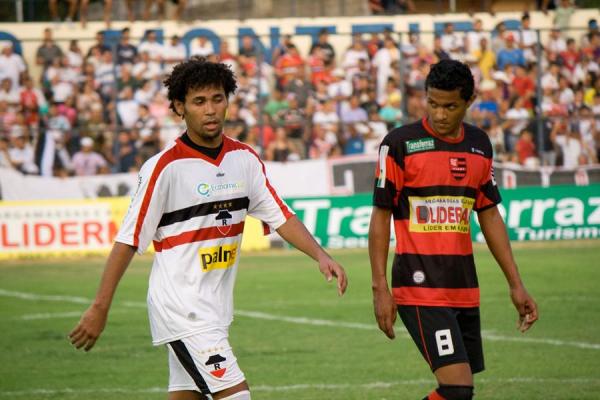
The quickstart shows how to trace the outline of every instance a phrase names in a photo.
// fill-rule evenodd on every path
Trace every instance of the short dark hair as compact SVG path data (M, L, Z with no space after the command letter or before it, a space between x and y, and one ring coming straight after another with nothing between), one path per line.
M444 59L432 65L429 73L426 78L425 85L426 89L433 88L448 91L452 91L456 89L460 89L460 95L463 100L468 101L472 98L474 91L474 79L469 67L460 61L448 59Z
M179 101L184 102L187 94L190 89L214 87L222 87L227 97L234 93L237 88L237 84L234 74L226 64L211 62L202 57L193 57L188 60L176 65L172 72L164 81L164 83L168 90L168 98L170 102L170 108L176 113L174 101Z

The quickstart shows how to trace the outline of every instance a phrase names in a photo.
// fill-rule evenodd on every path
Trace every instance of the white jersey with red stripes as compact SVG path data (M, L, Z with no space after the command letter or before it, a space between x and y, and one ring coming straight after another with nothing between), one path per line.
M135 246L140 254L153 242L156 252L150 276L147 300L153 343L159 345L217 327L228 327L233 319L233 288L238 267L244 222L247 214L259 219L273 229L279 228L293 213L272 188L265 174L265 167L256 153L247 145L223 135L223 146L217 158L212 159L184 143L180 138L170 147L148 160L142 167L139 174L139 185L117 237L117 242Z

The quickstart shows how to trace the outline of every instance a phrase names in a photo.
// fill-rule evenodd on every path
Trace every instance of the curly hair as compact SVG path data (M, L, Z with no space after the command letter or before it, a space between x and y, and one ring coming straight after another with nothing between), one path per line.
M187 94L190 89L213 87L222 87L227 97L234 93L237 88L237 83L234 74L226 64L211 62L202 57L193 57L188 60L176 65L171 74L163 82L168 90L168 98L170 102L170 107L176 114L177 112L174 104L175 100L184 102Z
M452 91L456 89L460 89L460 95L462 99L468 102L472 97L474 92L474 79L469 67L460 61L448 59L444 59L432 65L429 73L426 78L425 85L426 89L433 88L446 91Z

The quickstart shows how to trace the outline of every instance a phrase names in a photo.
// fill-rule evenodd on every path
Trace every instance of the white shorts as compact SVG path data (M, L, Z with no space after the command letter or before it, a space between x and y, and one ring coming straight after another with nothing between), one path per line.
M208 332L204 332L193 336L184 338L167 344L169 364L169 392L186 390L199 391L206 395L221 391L245 381L245 377L240 368L229 344L227 329L216 329Z

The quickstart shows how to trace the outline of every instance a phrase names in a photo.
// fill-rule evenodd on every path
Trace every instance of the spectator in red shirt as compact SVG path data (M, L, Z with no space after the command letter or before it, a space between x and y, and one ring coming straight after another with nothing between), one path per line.
M519 164L526 166L536 166L536 149L531 132L523 130L520 137L516 143L515 150L518 156Z
M275 66L275 73L278 79L278 84L280 88L284 88L295 75L296 77L298 69L304 68L304 61L300 55L298 49L293 44L288 47L288 51L279 58Z
M572 37L567 40L567 49L559 53L561 59L564 67L568 69L571 74L574 71L576 66L580 59L580 53L577 49L575 41Z
M515 70L515 75L512 81L512 87L518 96L524 98L524 107L531 110L533 106L530 98L535 94L535 84L532 78L528 74L526 69L524 66L518 65Z

